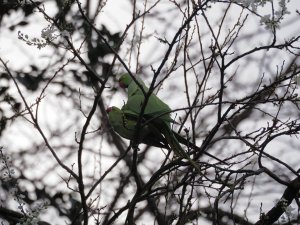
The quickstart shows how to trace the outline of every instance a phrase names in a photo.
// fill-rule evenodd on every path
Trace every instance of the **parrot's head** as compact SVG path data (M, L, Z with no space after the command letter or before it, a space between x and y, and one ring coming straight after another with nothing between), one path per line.
M122 88L127 88L131 82L132 80L131 76L127 73L123 74L119 79L119 86Z
M110 107L106 109L106 112L109 114L113 109L113 107Z
M123 113L122 113L121 109L120 109L117 107L113 106L108 108L107 107L106 111L108 115L108 118L110 122L113 126L113 127L120 126L118 125L122 124L123 117Z
M122 111L117 107L113 106L108 108L107 107L106 111L108 114L113 113L118 113Z

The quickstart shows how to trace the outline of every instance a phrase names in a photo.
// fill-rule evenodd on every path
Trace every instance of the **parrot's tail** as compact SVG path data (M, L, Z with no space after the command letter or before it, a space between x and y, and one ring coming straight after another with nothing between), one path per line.
M181 157L189 161L190 165L194 167L199 174L200 175L202 176L203 174L200 169L196 162L192 160L189 156L180 145L180 144L174 135L172 130L169 127L165 126L164 126L162 130L163 133L170 147L175 153L178 157Z

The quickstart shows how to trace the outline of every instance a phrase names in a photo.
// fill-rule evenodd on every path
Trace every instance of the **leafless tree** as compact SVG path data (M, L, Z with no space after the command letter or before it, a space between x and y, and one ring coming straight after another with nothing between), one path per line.
M300 205L298 196L300 185L298 160L300 155L298 135L300 130L299 89L299 47L300 30L297 26L300 14L293 6L294 2L282 1L201 0L197 1L175 0L114 1L92 0L49 1L16 0L0 2L1 41L0 54L1 67L0 74L0 139L1 143L0 154L3 163L1 169L1 198L0 216L2 224L156 224L160 225L207 224L300 224L299 213ZM187 161L173 154L172 149L163 149L122 139L111 127L105 108L114 105L121 107L127 100L126 91L118 87L118 77L125 73L140 77L149 87L146 97L154 93L170 105L175 122L171 128L187 140L182 146L201 170L201 175Z

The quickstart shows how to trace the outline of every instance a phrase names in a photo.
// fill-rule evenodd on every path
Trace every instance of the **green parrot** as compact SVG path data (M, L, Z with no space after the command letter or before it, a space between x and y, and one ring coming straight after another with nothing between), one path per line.
M110 107L105 111L107 111L110 123L114 131L124 138L132 141L135 137L135 132L138 116L134 113L126 113L118 108L113 106L114 107ZM160 131L156 129L156 127L150 125L145 125L141 127L140 136L140 142L148 145L156 147L163 148L170 150L170 149L165 138L161 135ZM172 131L177 140L182 144L192 147L194 150L198 150L199 148L174 131ZM208 153L205 152L203 153L221 162L225 162Z
M203 174L198 166L189 156L182 148L180 144L174 135L170 125L172 121L170 114L171 110L169 106L166 104L154 94L152 93L148 99L147 104L145 108L143 116L145 119L150 121L149 124L152 124L153 127L156 127L165 138L168 144L178 157L181 157L187 159L191 165L195 168L200 175ZM144 103L145 97L144 93L131 77L129 74L123 74L119 79L119 83L122 88L128 88L128 100L126 104L122 108L125 114L134 115L134 114L138 116L141 112L142 107ZM141 79L137 79L137 80L146 92L149 90Z
M134 140L135 136L137 122L137 118L125 113L121 110L119 108L112 106L114 107L109 107L106 111L108 114L109 121L114 131L124 138L130 140ZM150 130L150 125L146 125L141 127L139 134L140 142L148 145L157 147L162 148L166 148L165 140L163 136L158 134L160 133L157 130L155 133L155 128L153 127L152 126Z
M110 122L114 130L121 136L132 141L135 137L135 132L137 120L132 120L127 117L119 108L115 107L111 107L107 109ZM152 145L158 147L162 147L167 148L167 146L163 144L163 141L158 140L161 138L160 133L157 129L157 131L150 129L147 124L146 126L141 128L140 135L140 139L143 143ZM183 150L171 131L170 133L168 128L166 133L164 130L160 131L164 134L168 144L169 144L172 149L176 149L175 152L179 157L186 158L197 171L202 175L201 171L195 162L191 160L187 153ZM177 149L182 149L178 151Z
M140 87L139 87L128 73L124 73L119 79L119 86L122 88L128 88L128 98L136 94L143 94L143 92ZM148 92L148 89L144 82L138 77L136 77L136 79L141 86L142 86L144 91L147 92Z
M149 97L144 111L143 118L146 120L145 124L152 124L151 127L155 127L157 131L161 133L165 138L170 148L174 151L177 156L187 159L191 165L195 168L200 175L203 174L198 166L189 156L182 148L178 140L183 144L188 146L192 146L199 151L199 148L188 141L172 130L170 124L174 122L170 116L171 108L153 93ZM144 103L145 97L143 92L140 88L131 77L129 74L123 74L119 79L120 87L124 88L128 87L128 100L126 104L122 107L122 111L127 115L135 116L138 117L141 112L142 107ZM137 78L137 80L146 93L149 90L141 79ZM224 162L216 157L215 157L210 154L205 152L208 155L222 162Z

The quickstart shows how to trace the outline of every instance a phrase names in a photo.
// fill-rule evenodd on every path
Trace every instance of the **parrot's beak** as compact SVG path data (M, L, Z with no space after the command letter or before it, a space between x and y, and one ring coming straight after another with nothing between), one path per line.
M124 89L128 87L121 81L119 81L119 86Z
M108 113L112 111L112 107L110 107L106 109L107 114Z

